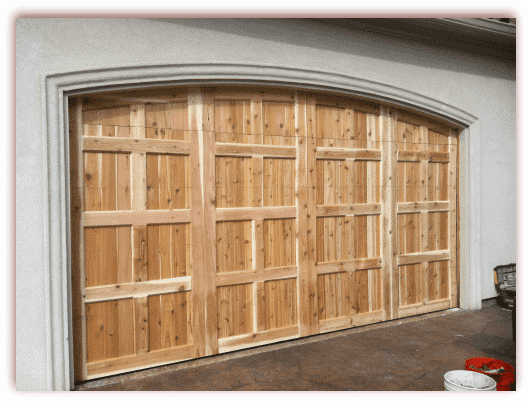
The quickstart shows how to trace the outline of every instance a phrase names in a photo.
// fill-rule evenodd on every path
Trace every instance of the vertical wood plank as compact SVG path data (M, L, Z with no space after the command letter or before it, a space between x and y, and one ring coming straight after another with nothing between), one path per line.
M145 153L137 152L131 154L130 159L131 206L132 210L146 210L147 206L147 193L146 172L147 166ZM147 229L145 225L142 226L132 226L132 241L133 277L135 282L148 280L148 274L147 245L146 241ZM142 139L146 137L146 127L145 104L135 104L130 106L130 114L131 138ZM136 332L142 329L137 325ZM141 303L140 305L142 309L145 306Z
M194 327L193 334L196 356L212 355L218 353L217 310L217 302L215 294L216 256L215 248L216 230L215 152L214 101L212 96L204 96L199 89L191 88L188 92L188 106L189 128L192 132L190 149L191 167L191 199L192 259L193 271L191 280L192 284L193 313Z
M300 337L319 333L316 260L316 179L317 175L316 166L316 109L315 100L296 94L295 99L295 129L297 137L296 182L297 228L296 256L299 272L297 290L297 300L299 311Z
M203 97L198 89L188 89L188 109L189 129L191 133L190 144L191 174L191 204L192 266L193 266L191 279L193 312L193 343L195 351L195 357L201 357L206 355L205 344L205 331L206 313L205 292L206 288L205 279L205 266L204 255L205 249L203 228L204 220L204 190L203 186L204 180L202 168L204 150L202 124L202 112Z
M86 338L86 310L83 295L85 280L84 257L84 232L82 218L84 210L83 183L83 174L84 158L82 149L83 124L82 99L73 99L69 106L69 129L70 151L70 178L71 200L71 261L72 303L73 346L74 358L74 380L86 380L87 375L86 368L87 355Z
M98 302L86 305L86 362L90 362L98 360L104 359L104 302ZM83 368L86 369L86 364Z
M161 328L162 324L161 311L161 295L153 295L148 297L148 305L149 327L149 351L157 350L162 348L161 341Z
M147 201L146 196L146 154L142 152L135 152L131 154L131 186L132 184L131 201L133 210L146 210L146 205ZM145 104L135 104L131 106L130 111L131 137L135 139L142 139L146 138L145 118Z
M398 308L399 303L398 294L398 278L399 274L396 257L397 243L397 195L398 187L397 164L397 111L382 105L380 108L380 117L382 148L381 174L382 186L381 202L382 204L381 223L382 227L382 264L384 280L383 293L385 314L387 318L394 319L399 317Z
M148 280L148 266L147 235L147 225L140 225L138 226L133 226L132 231L132 235L133 245L132 249L133 261L133 272L134 282L142 282Z
M420 227L421 247L421 251L425 252L429 251L428 238L429 220L428 222L429 213L426 211L422 211L420 214ZM429 291L429 262L422 262L421 266L423 274L423 281L424 279L423 288L423 302L428 303L430 298Z
M149 351L149 320L148 301L148 297L143 297L135 298L135 305L134 309L135 321L135 353L140 355Z
M262 99L259 95L255 95L251 97L250 106L250 115L251 126L250 131L252 139L251 143L259 144L263 144L263 110Z
M264 255L265 257L264 236L264 222L262 219L252 220L252 239L253 261L253 270L263 270L265 267ZM265 299L264 282L257 282L253 284L253 304L254 332L265 331L265 318L266 308Z
M134 353L134 331L133 308L133 299L118 300L118 306L117 310L119 330L118 337L118 346L119 350L118 352L119 356L130 355Z
M449 275L449 284L450 306L453 307L458 307L458 297L457 274L458 269L457 248L457 190L458 142L458 137L456 132L452 128L449 133L449 139L448 141L450 157L448 177L448 198L450 203L449 214L449 243L448 245L450 250Z

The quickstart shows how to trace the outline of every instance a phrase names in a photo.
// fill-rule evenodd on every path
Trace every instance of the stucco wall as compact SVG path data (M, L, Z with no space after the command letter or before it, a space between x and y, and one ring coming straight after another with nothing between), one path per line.
M460 108L478 117L481 122L481 199L482 299L496 296L492 278L493 266L516 261L516 93L515 68L514 64L379 36L331 26L314 21L286 20L205 20L195 19L173 20L131 19L18 19L16 26L16 103L17 238L16 262L17 332L17 389L49 389L51 381L48 371L51 350L46 349L45 279L43 269L45 214L41 207L44 194L41 185L43 166L41 79L45 72L66 72L135 65L215 61L261 63L329 71L385 83L417 92Z

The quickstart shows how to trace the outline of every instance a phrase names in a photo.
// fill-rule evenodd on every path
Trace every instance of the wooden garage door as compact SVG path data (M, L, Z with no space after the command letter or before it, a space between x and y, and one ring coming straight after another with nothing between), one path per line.
M70 101L71 231L75 380L85 380L127 371L453 307L457 305L457 130L423 117L375 103L332 95L269 89L213 88L165 89L96 94Z

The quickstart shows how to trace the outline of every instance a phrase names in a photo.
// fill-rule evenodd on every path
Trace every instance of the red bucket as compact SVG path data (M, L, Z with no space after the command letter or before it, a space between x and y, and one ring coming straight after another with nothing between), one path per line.
M514 368L509 364L503 361L491 358L477 357L466 360L465 369L471 371L482 373L494 379L497 383L496 390L499 391L510 391L513 383L515 379ZM498 369L501 367L505 368L506 373L488 373L484 371L478 369L483 367L485 363L490 370ZM473 365L476 369L471 368L470 369L470 365Z

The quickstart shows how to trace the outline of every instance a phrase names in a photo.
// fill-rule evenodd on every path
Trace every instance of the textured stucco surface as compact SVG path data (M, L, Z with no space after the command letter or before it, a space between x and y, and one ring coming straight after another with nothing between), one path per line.
M43 118L41 84L43 74L49 72L67 72L136 65L199 62L216 62L261 63L334 72L371 80L410 90L455 106L475 115L480 120L481 134L481 199L482 299L496 296L492 278L493 266L516 261L516 94L515 65L508 63L413 43L329 26L315 21L169 19L32 19L17 19L16 28L16 111L17 231L16 235L17 359L17 389L46 389L48 361L46 343L45 277L43 272L45 213L41 206L45 195L41 185L44 168Z

